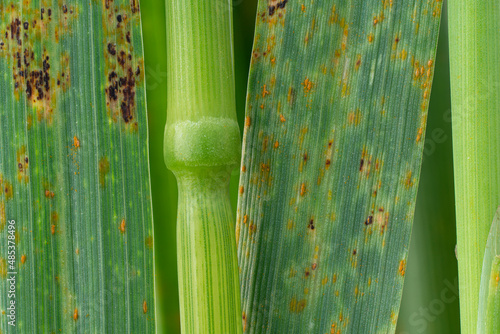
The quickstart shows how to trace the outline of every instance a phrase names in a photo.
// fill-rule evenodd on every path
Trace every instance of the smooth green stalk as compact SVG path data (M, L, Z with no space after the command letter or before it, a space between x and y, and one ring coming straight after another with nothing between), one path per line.
M166 163L176 176L179 188L179 202L177 227L179 284L181 316L181 329L183 333L241 333L242 327L233 213L231 209L228 190L231 170L238 165L240 158L240 133L236 118L233 63L231 9L230 2L188 0L170 0L166 2L167 18L168 93L167 124L165 131L164 153Z
M492 334L500 332L500 256L500 206L491 226L484 256L480 291L477 330L477 334Z
M500 201L500 113L500 40L497 35L500 30L500 3L496 0L454 0L449 3L450 58L452 99L452 116L457 222L457 248L459 264L461 327L463 333L476 333L479 291L483 255L490 225L495 209Z

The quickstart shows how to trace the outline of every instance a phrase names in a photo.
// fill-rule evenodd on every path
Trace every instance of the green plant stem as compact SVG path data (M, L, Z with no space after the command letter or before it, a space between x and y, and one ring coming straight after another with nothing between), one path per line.
M230 2L185 0L167 0L166 4L167 18L168 100L164 147L165 164L176 174L179 190L179 201L177 227L179 284L181 316L181 329L183 333L242 333L241 312L233 213L231 209L228 190L231 171L239 164L241 144L235 106L231 11Z
M455 0L449 2L450 59L452 98L452 119L457 219L457 247L459 267L461 322L462 333L476 333L480 279L484 251L490 225L496 208L500 201L500 179L499 175L500 163L500 84L499 80L500 68L500 40L497 35L500 30L500 3L496 0Z

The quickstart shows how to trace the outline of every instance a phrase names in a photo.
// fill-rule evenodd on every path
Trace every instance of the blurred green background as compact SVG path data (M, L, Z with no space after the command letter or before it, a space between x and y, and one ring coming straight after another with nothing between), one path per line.
M436 67L435 78L430 107L421 178L402 305L398 323L397 334L417 333L459 333L459 318L457 280L457 264L455 254L455 222L451 135L450 96L446 10L444 10ZM166 120L166 37L165 4L162 0L141 0L146 72L148 112L149 120L150 161L154 218L158 333L180 334L177 286L175 224L176 220L177 190L175 178L164 166L162 150L164 125ZM243 122L248 71L252 46L257 0L233 0L237 113L241 128ZM232 177L231 189L234 208L236 204L238 175L236 170Z

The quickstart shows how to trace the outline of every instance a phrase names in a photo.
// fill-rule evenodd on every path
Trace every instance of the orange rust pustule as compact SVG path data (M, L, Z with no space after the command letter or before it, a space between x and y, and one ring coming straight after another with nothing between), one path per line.
M398 271L401 276L404 276L405 275L406 267L406 260L401 260L399 264L399 266Z
M119 229L122 234L124 234L126 230L126 224L125 219L122 219L121 223L120 224Z

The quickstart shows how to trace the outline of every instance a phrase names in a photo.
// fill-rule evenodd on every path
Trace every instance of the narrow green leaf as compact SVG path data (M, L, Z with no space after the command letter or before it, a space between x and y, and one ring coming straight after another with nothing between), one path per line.
M237 226L244 331L252 333L332 333L349 332L358 333L393 332L397 321L416 197L441 10L441 1L309 1L301 2L260 0L258 8L257 23L249 84Z
M500 206L492 223L485 250L482 271L480 289L478 315L477 334L498 333L500 330L500 245Z
M453 140L457 225L457 248L459 269L461 322L461 331L466 334L476 332L480 282L484 252L488 234L495 209L500 201L500 84L499 80L500 68L500 40L497 35L500 30L500 2L496 0L455 0L449 2L450 63L451 83Z
M1 333L131 333L155 333L153 234L149 176L144 72L140 15L138 1L28 0L16 1L0 0L0 181L2 190L0 198L0 309L3 313L0 328ZM15 328L8 323L12 298L6 294L11 276L15 276ZM10 232L14 232L15 262L11 268L7 254Z

